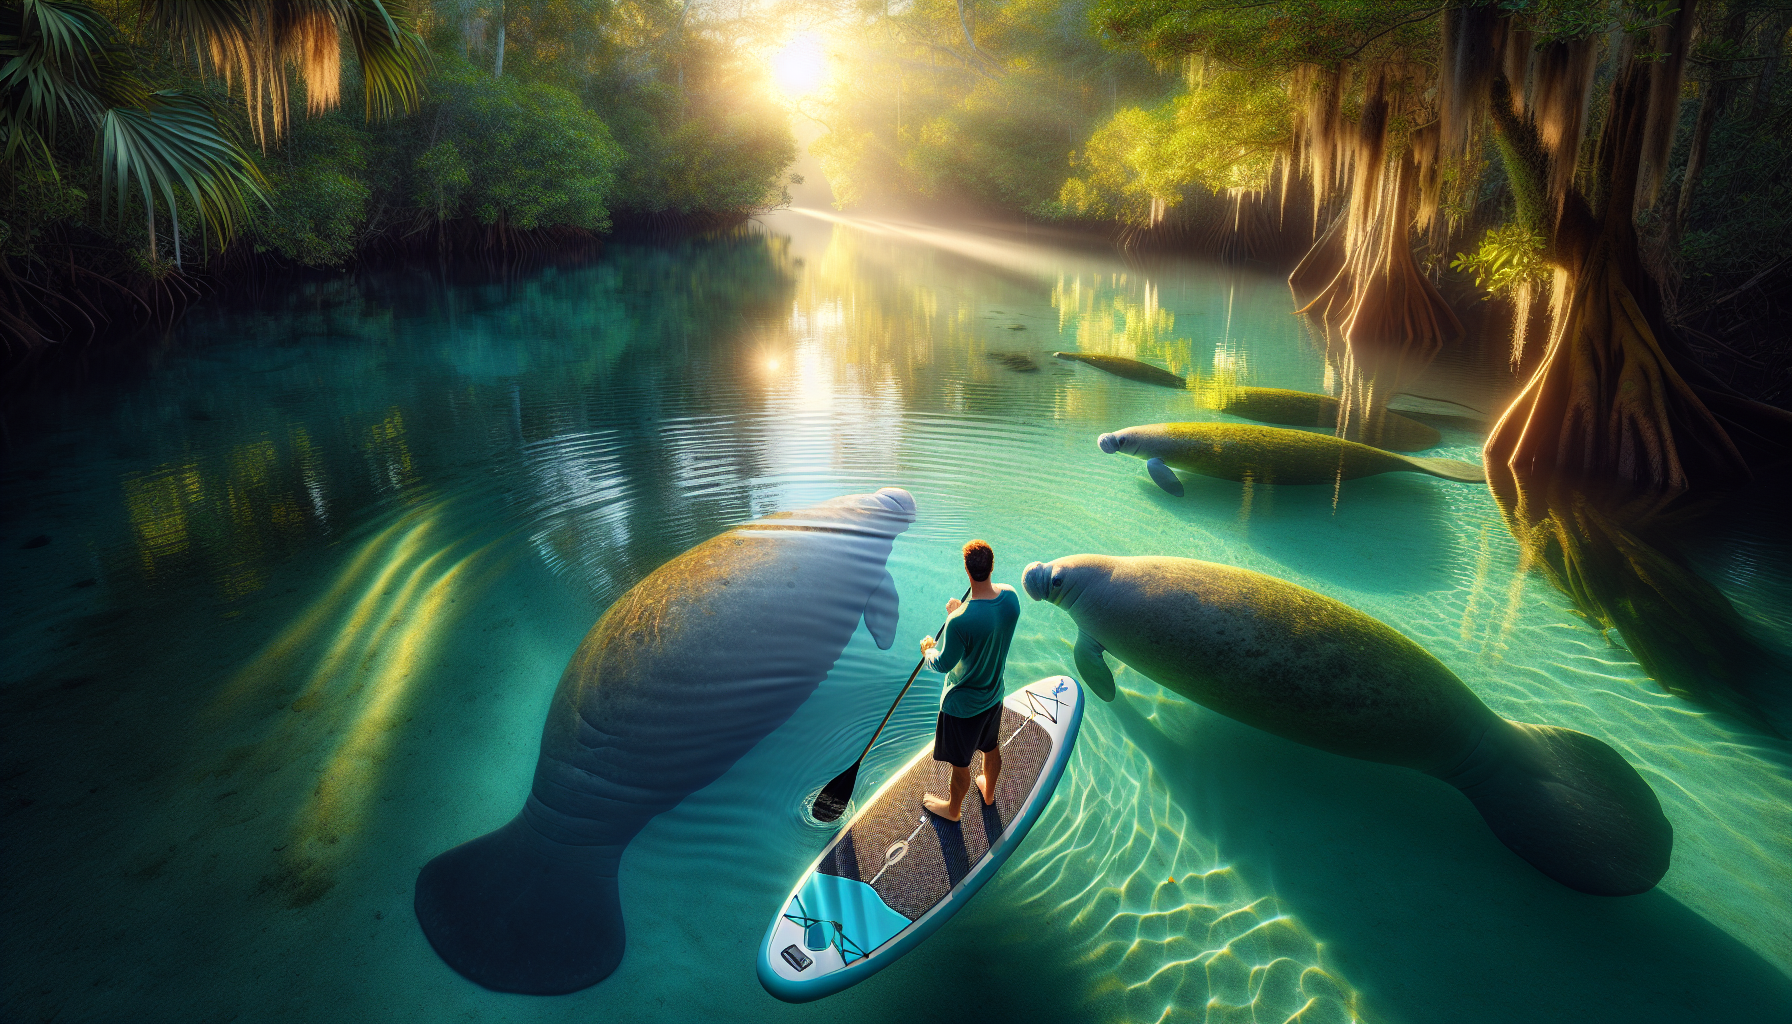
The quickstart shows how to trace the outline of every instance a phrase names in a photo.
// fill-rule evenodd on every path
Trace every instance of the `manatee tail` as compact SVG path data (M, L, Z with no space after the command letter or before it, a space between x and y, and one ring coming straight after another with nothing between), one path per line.
M1629 763L1608 745L1584 733L1556 727L1500 721L1494 723L1465 763L1443 777L1469 797L1499 840L1553 880L1584 893L1609 896L1635 895L1651 889L1668 870L1674 833L1654 792Z
M616 878L622 846L582 847L556 843L541 836L520 815L504 827L442 853L423 867L415 887L414 913L433 948L456 972L481 985L499 991L546 995L565 994L591 986L609 976L619 964L626 944Z
M1487 478L1484 469L1480 466L1459 460L1437 457L1396 456L1418 471L1449 480L1468 483L1485 483Z

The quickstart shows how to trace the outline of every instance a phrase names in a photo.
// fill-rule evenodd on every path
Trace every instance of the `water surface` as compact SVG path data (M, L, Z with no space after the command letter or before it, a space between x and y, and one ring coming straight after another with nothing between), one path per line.
M1181 500L1156 490L1137 461L1097 451L1095 434L1133 423L1221 417L1174 393L1050 358L1056 348L1130 355L1218 381L1322 391L1337 381L1271 274L1156 262L943 228L786 212L731 237L656 246L613 244L596 262L452 284L423 271L300 283L261 300L198 309L139 375L61 395L14 424L0 509L6 891L0 1004L7 1019L847 1019L1247 1020L1778 1019L1792 1009L1792 747L1665 694L1520 560L1485 488L1402 473L1324 487L1262 488L1194 477ZM1084 551L1192 556L1272 573L1342 600L1415 637L1504 717L1582 729L1617 748L1655 788L1677 833L1673 867L1656 891L1624 900L1583 896L1551 882L1501 846L1458 792L1413 772L1323 754L1228 721L1121 670L1121 700L1092 704L1070 772L1030 839L970 908L894 968L819 1005L784 1006L758 988L752 960L770 914L829 834L801 815L808 796L851 759L913 664L909 654L963 585L956 549L972 535L991 541L1003 583L1031 560ZM610 980L565 998L493 994L460 979L431 952L410 911L412 881L428 858L509 820L527 793L545 711L563 664L608 602L676 553L741 521L888 484L910 489L921 511L889 562L904 601L897 646L881 653L862 630L813 698L718 781L651 823L622 861L629 952ZM1792 642L1787 543L1757 514L1697 542L1699 564L1782 654ZM1072 668L1069 617L1027 601L1008 667L1012 684ZM1487 411L1513 386L1500 352L1441 361L1413 390ZM931 737L938 677L904 703L860 783L867 793ZM1484 421L1438 418L1447 456L1477 461Z

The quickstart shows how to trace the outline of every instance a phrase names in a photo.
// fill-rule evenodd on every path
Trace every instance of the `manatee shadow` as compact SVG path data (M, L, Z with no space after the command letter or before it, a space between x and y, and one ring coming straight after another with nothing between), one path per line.
M1346 481L1335 491L1331 486L1246 484L1191 474L1181 474L1186 496L1178 499L1160 490L1141 474L1138 486L1141 498L1182 519L1199 523L1203 529L1232 539L1304 576L1324 578L1362 592L1415 593L1455 587L1449 571L1452 558L1445 519L1451 514L1450 503L1439 487L1470 487L1404 472ZM1160 552L1204 559L1210 552Z
M1111 707L1126 734L1149 758L1190 820L1256 888L1273 891L1325 946L1379 1018L1416 1021L1655 1021L1784 1019L1792 1010L1792 982L1770 962L1659 889L1629 898L1587 896L1554 883L1500 844L1467 800L1445 784L1413 771L1328 755L1181 702L1158 704L1153 719L1140 712L1152 700L1124 690Z

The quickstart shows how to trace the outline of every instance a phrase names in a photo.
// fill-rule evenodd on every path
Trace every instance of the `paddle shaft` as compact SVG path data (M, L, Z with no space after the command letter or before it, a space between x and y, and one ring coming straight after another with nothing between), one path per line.
M895 700L876 730L859 758L854 764L854 768L858 767L871 750L882 730L890 719L902 699L917 677L920 670L927 662L924 654ZM937 643L947 625L944 621L934 637ZM968 599L971 590L968 586L965 594L960 600L961 604Z

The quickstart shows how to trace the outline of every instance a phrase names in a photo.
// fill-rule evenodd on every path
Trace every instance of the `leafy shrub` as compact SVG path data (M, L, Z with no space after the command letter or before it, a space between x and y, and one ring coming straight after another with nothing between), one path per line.
M1524 284L1537 284L1549 279L1551 270L1544 257L1544 239L1540 232L1521 224L1513 223L1488 230L1474 253L1459 253L1451 263L1451 269L1474 274L1476 286L1489 291L1489 296L1507 293Z
M402 149L403 195L440 221L468 217L487 225L503 222L518 229L564 226L599 231L609 228L608 204L624 154L601 117L585 108L574 93L554 85L493 77L461 60L445 61L432 79L432 97L418 116L406 122L412 137Z
M296 262L312 266L342 266L352 259L366 226L373 190L368 180L368 128L339 113L298 122L283 147L262 161L269 184L267 205L254 207L248 231L258 251L273 251Z

